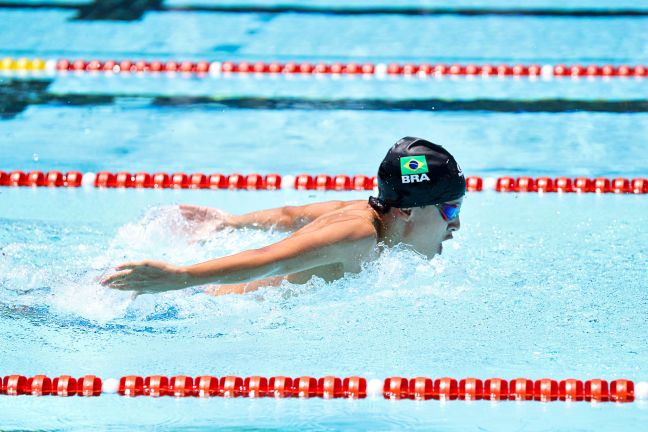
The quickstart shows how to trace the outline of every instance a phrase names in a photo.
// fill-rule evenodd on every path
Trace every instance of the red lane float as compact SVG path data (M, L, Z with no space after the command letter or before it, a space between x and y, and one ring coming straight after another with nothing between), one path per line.
M504 177L498 178L496 183L495 190L499 192L514 192L516 189L515 182L516 184L515 179L511 177L506 176Z
M168 390L170 395L177 397L193 396L194 392L194 381L192 377L186 376L175 376L170 379Z
M78 394L81 396L99 396L102 391L102 380L94 375L86 375L78 380Z
M613 401L620 402L630 402L634 401L634 383L631 381L623 379L619 379L611 382L610 387L610 394Z
M428 400L434 398L434 382L432 379L425 377L419 377L413 378L409 381L409 387L408 392L411 397L416 400ZM438 400L438 393L437 398Z
M61 397L73 396L77 394L78 390L78 383L76 379L68 375L62 375L53 379L52 384L52 395L63 396Z
M118 393L123 396L139 396L144 394L144 379L139 376L126 376L119 379Z
M530 177L525 176L523 177L518 177L515 183L515 187L518 192L535 192L537 191L536 187L536 183L534 179Z
M509 386L509 399L519 401L528 401L534 399L534 381L524 378L518 378L510 381Z
M573 186L574 184L574 191L578 192L583 193L593 192L594 190L593 184L594 182L592 179L581 177L574 179Z
M269 378L269 395L276 398L285 398L293 396L294 393L293 382L292 378L283 376L277 376Z
M397 400L401 399L405 399L409 398L409 384L407 378L399 377L393 377L385 379L383 389L383 395L385 399Z
M585 394L585 400L590 401L603 402L607 402L609 399L609 395L608 382L604 380L598 379L593 379L585 382L584 390Z
M466 187L467 191L471 192L475 192L482 191L483 189L483 181L481 177L470 176L466 178Z
M554 401L558 399L558 385L557 381L550 379L540 379L535 382L534 389L534 399L543 402Z
M367 394L367 382L365 378L356 376L344 378L342 385L343 393L344 397L351 399L359 399L366 398Z
M560 382L558 389L559 398L563 401L582 401L585 395L584 392L584 386L582 381L574 379L568 379Z
M314 185L313 185L316 190L331 190L332 180L329 175L322 175L324 174L315 176L314 180ZM302 187L306 187L308 180L302 176L297 177L302 177L301 182ZM298 181L295 188L301 184Z
M153 180L150 174L146 173L139 173L135 174L135 182L134 186L137 188L152 188L153 186Z
M474 378L466 378L459 381L458 398L461 400L465 400L469 401L474 400L481 400L483 397L483 384L482 380Z
M158 375L154 376L149 376L144 379L143 390L143 394L149 396L153 397L157 397L164 396L168 394L169 386L169 379L165 376L161 376Z
M243 380L241 377L231 376L225 376L220 378L219 385L219 395L223 397L231 398L241 396L243 393Z
M268 381L267 377L255 376L245 378L243 385L243 395L252 398L265 397L268 393Z
M565 177L559 177L557 178L556 178L554 183L556 192L568 193L574 191L572 187L572 179Z
M133 375L122 377L118 380L106 380L105 383L114 382L114 388L101 387L105 382L93 374L76 379L66 374L52 379L44 375L38 375L28 378L22 375L9 375L0 380L0 393L12 396L26 395L43 396L97 396L107 393L117 393L123 396L135 397L143 395L153 397L171 396L176 397L237 397L312 398L317 397L327 399L340 398L359 399L382 395L385 399L444 400L538 401L549 402L558 400L575 402L579 401L628 403L635 401L635 383L622 378L609 382L599 379L583 381L572 378L559 381L547 378L534 381L526 378L517 378L510 381L499 378L491 378L484 380L473 378L456 379L447 377L433 379L428 377L390 377L381 382L375 379L370 392L366 378L356 376L341 378L332 375L319 378L308 376L293 378L282 376L265 377L261 376L223 376L219 378L209 375L194 377L184 375L172 376L153 375L145 377ZM642 382L637 385L637 398L648 399L648 383Z
M630 77L641 78L648 76L648 68L643 65L617 65L603 64L575 65L501 64L497 65L489 64L432 64L392 63L388 64L356 63L327 63L291 62L281 63L277 62L247 61L236 62L180 61L106 60L61 59L43 63L44 70L63 72L71 71L77 73L89 72L94 73L102 72L119 73L171 73L207 75L208 74L236 74L333 75L398 76L435 76L528 77L617 78L626 78Z
M44 375L37 375L32 377L27 380L27 392L33 396L37 396L50 395L52 392L52 380L48 377Z
M21 375L11 375L5 377L3 381L2 388L2 393L12 396L27 394L28 392L28 381L26 377Z
M201 376L197 377L194 381L194 385L196 390L196 395L199 397L209 397L218 396L220 391L218 379L215 376Z
M496 401L501 400L505 400L509 399L509 386L507 381L503 379L497 378L491 378L484 381L483 395L483 399L488 400Z
M362 175L333 175L321 174L314 176L303 174L282 177L278 174L268 174L264 176L256 173L249 174L193 173L188 174L180 172L170 174L161 172L151 174L144 172L132 173L121 171L116 173L104 171L95 174L91 173L51 171L47 172L33 171L26 173L22 171L0 172L0 186L21 187L68 187L93 186L97 188L192 189L269 190L277 190L285 186L283 179L289 179L288 185L296 190L341 191L369 191L378 188L377 177ZM560 177L552 178L543 176L535 178L527 176L516 177L505 176L494 179L468 175L466 179L466 189L470 192L479 192L485 190L494 190L500 192L529 193L585 193L644 194L648 193L648 178L629 179L620 177L614 178Z
M317 382L317 395L325 399L337 398L342 397L343 393L343 387L342 381L340 378L332 376L325 376L327 377L320 378Z
M458 383L455 379L447 377L443 377L435 380L434 382L433 391L432 395L434 399L447 400L453 400L457 399L458 395Z
M316 379L312 377L306 376L295 378L294 382L294 386L297 396L301 398L307 398L316 397L318 388Z
M243 187L245 183L245 179L243 175L236 173L229 176L228 175L227 182L227 188L230 189L243 189Z
M153 188L169 188L171 184L169 175L165 173L154 173L152 179L152 184ZM109 187L111 186L106 186Z
M540 192L555 192L554 185L554 180L548 177L537 177L539 178L535 179L534 184L535 191Z

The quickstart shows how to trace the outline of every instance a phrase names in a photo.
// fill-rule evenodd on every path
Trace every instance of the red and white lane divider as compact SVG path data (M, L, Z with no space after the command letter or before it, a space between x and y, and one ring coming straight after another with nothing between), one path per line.
M205 75L215 75L232 73L251 74L324 75L356 75L381 77L388 76L412 76L425 77L429 76L518 77L630 77L643 78L648 77L648 65L579 65L498 64L469 64L359 63L339 63L279 62L247 61L238 62L180 61L104 60L21 58L16 59L7 57L0 59L0 71L55 72L70 71L83 72L138 73L144 72L159 73L181 73Z
M194 377L181 375L170 377L158 375L144 377L132 375L103 381L95 375L87 375L77 379L67 375L50 378L44 375L37 375L29 378L21 375L7 375L1 382L0 393L12 396L23 395L46 396L97 396L116 393L123 396L225 397L324 398L341 398L360 399L368 397L381 397L394 400L408 399L423 400L482 400L501 401L505 400L550 402L555 401L632 402L636 399L648 399L648 382L638 382L636 386L633 381L622 379L610 381L595 379L584 381L573 379L557 380L545 378L534 381L526 378L517 378L509 381L499 378L491 378L484 380L473 378L456 379L448 377L434 379L426 377L407 378L401 377L390 377L383 380L374 379L370 380L357 376L343 378L332 376L317 378L306 376L294 378L283 376L264 377L260 376L241 377L229 376L218 377L209 375Z
M377 177L362 175L330 175L322 174L313 176L306 174L282 176L278 174L251 174L245 175L241 174L165 173L139 173L117 172L82 173L78 171L63 173L59 171L33 171L29 172L17 171L5 172L0 170L0 186L27 187L78 187L115 188L193 189L269 190L276 190L286 187L298 190L353 191L373 190L377 188ZM572 193L622 193L644 194L648 193L648 178L618 178L556 177L515 177L484 178L476 176L466 177L467 191L474 192L493 190L500 192L530 192L549 193L553 192Z
M648 67L641 65L632 66L628 65L535 65L447 64L407 64L393 63L389 64L377 63L338 63L256 62L208 62L204 61L194 62L186 61L154 62L124 60L120 61L109 60L104 62L97 60L88 61L80 60L69 61L63 59L56 62L55 67L57 71L108 71L117 73L148 72L178 72L204 74L234 73L324 75L415 76L467 76L540 77L648 77Z

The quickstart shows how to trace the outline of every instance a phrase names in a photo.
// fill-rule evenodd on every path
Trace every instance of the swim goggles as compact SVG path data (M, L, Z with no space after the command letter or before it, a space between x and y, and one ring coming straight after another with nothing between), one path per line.
M454 204L443 203L435 204L439 211L442 217L445 221L450 222L458 218L459 217L460 209L462 204L462 200L458 203Z

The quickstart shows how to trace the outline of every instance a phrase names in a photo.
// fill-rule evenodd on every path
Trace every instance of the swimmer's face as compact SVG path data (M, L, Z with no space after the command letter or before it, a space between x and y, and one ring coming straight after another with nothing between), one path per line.
M444 220L439 209L433 205L430 206L413 208L410 219L407 224L402 241L407 244L411 245L416 251L430 258L437 254L442 254L442 242L452 238L452 233L460 229L460 217L450 221ZM456 204L461 202L461 199L448 202L448 204Z

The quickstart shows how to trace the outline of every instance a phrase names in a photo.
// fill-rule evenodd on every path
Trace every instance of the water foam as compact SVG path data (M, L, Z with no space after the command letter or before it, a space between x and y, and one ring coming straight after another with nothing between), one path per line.
M100 285L99 281L121 263L148 259L180 264L196 263L276 242L287 234L281 232L252 229L225 229L209 232L201 224L184 219L177 206L149 208L140 220L123 225L112 234L94 230L88 239L68 238L70 244L60 245L45 240L61 234L61 227L39 227L41 240L31 243L13 243L3 248L3 253L12 255L12 260L3 259L0 263L7 287L21 287L21 302L35 306L49 305L59 316L67 314L102 323L114 320L130 325L139 323L187 321L190 326L206 318L212 327L234 329L232 322L241 321L239 328L250 329L255 325L272 328L286 324L285 316L293 309L311 308L311 313L324 316L341 304L377 304L396 298L405 299L409 303L429 302L431 298L455 298L470 288L469 279L459 260L439 257L429 260L401 245L385 249L377 259L364 264L360 273L347 275L340 280L328 283L315 277L302 286L285 281L277 287L267 287L243 296L235 295L215 297L202 293L201 287L156 295L145 295L134 298L131 293L108 289ZM60 264L44 266L29 262L16 266L18 259L26 254L35 257L55 254ZM447 249L446 254L458 258L457 247Z
M150 208L139 221L127 224L119 228L113 238L109 240L107 249L89 260L91 270L85 277L57 284L52 289L51 304L61 311L100 321L129 317L146 320L151 319L186 317L195 315L196 304L192 297L200 289L192 289L151 296L140 296L134 299L131 293L108 289L98 285L102 277L113 272L114 267L125 262L145 260L157 260L180 265L204 261L266 244L279 239L282 234L271 231L223 229L207 235L201 225L184 219L176 206Z

